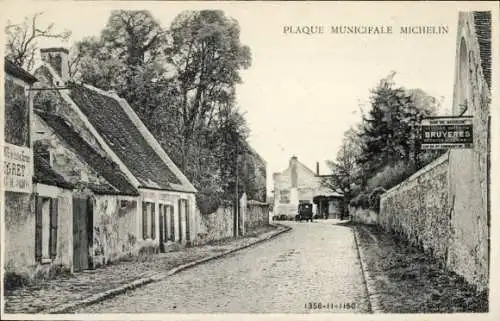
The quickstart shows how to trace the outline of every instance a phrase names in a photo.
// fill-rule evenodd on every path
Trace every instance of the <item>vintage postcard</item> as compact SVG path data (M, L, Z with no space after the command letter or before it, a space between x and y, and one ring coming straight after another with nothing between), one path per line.
M5 1L1 3L3 67L0 80L2 106L0 115L2 319L52 319L105 320L172 319L192 320L248 318L253 319L371 319L376 314L420 320L435 318L498 319L498 237L495 163L498 159L499 6L497 2L308 2L238 1L216 2L170 1Z

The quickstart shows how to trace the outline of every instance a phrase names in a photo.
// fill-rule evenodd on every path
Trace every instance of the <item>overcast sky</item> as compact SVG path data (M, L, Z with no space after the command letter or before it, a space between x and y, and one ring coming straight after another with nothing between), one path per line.
M53 21L60 30L67 28L73 32L69 43L46 41L41 46L69 46L74 42L88 36L97 36L105 25L111 9L149 9L165 28L179 12L186 9L218 8L239 21L241 28L241 41L250 47L252 52L252 67L242 72L243 84L238 87L238 105L244 110L252 132L250 142L268 163L268 184L271 184L272 173L284 170L291 156L296 155L299 160L315 171L316 161L320 162L321 174L329 173L324 160L334 159L344 131L360 120L359 103L367 102L372 88L391 71L396 71L395 84L410 88L419 88L437 98L444 97L442 114L451 109L455 59L456 31L459 10L467 10L467 5L458 3L384 3L380 4L362 3L267 3L261 2L239 3L115 2L61 2L11 3L2 10L2 20L21 21L24 16L43 11L42 25ZM393 26L393 34L365 35L348 35L330 34L328 29L333 25ZM399 33L400 26L447 26L448 34L424 35L420 34L404 35ZM317 35L295 34L283 34L284 26L323 26L326 33ZM481 3L474 3L473 7L479 7Z

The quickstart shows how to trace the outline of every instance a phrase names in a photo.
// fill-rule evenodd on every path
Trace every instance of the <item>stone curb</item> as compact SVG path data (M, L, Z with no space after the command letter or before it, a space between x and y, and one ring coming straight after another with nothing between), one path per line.
M354 236L359 258L364 281L368 295L368 299L370 307L369 307L372 313L384 313L383 307L381 303L381 299L379 294L377 293L375 285L375 281L374 279L367 270L366 257L362 248L359 243L358 227L354 227L353 230Z
M291 227L283 225L273 224L269 224L279 229L281 229L262 238L258 238L253 242L210 256L194 261L175 267L164 273L156 273L149 277L138 279L132 282L113 289L108 290L97 294L92 295L86 298L69 303L62 304L47 310L40 311L41 314L56 314L69 313L73 310L100 302L126 292L140 287L144 285L163 280L172 275L192 267L227 255L254 245L271 239L292 229Z

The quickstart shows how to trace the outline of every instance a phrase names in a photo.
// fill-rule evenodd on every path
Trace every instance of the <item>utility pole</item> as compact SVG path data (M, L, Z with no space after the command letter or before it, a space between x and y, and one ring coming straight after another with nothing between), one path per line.
M235 199L234 218L234 235L235 237L239 235L239 179L238 162L239 142L239 138L237 135L235 145Z

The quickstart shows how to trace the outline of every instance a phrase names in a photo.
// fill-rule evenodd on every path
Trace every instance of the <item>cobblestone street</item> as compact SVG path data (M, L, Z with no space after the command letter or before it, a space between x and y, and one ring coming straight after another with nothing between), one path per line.
M151 313L192 312L247 312L276 313L344 312L370 312L353 233L350 228L333 224L333 220L310 223L286 222L294 229L269 241L179 273L157 283L151 284L100 303L80 309L76 313L112 312L116 313L145 312Z

